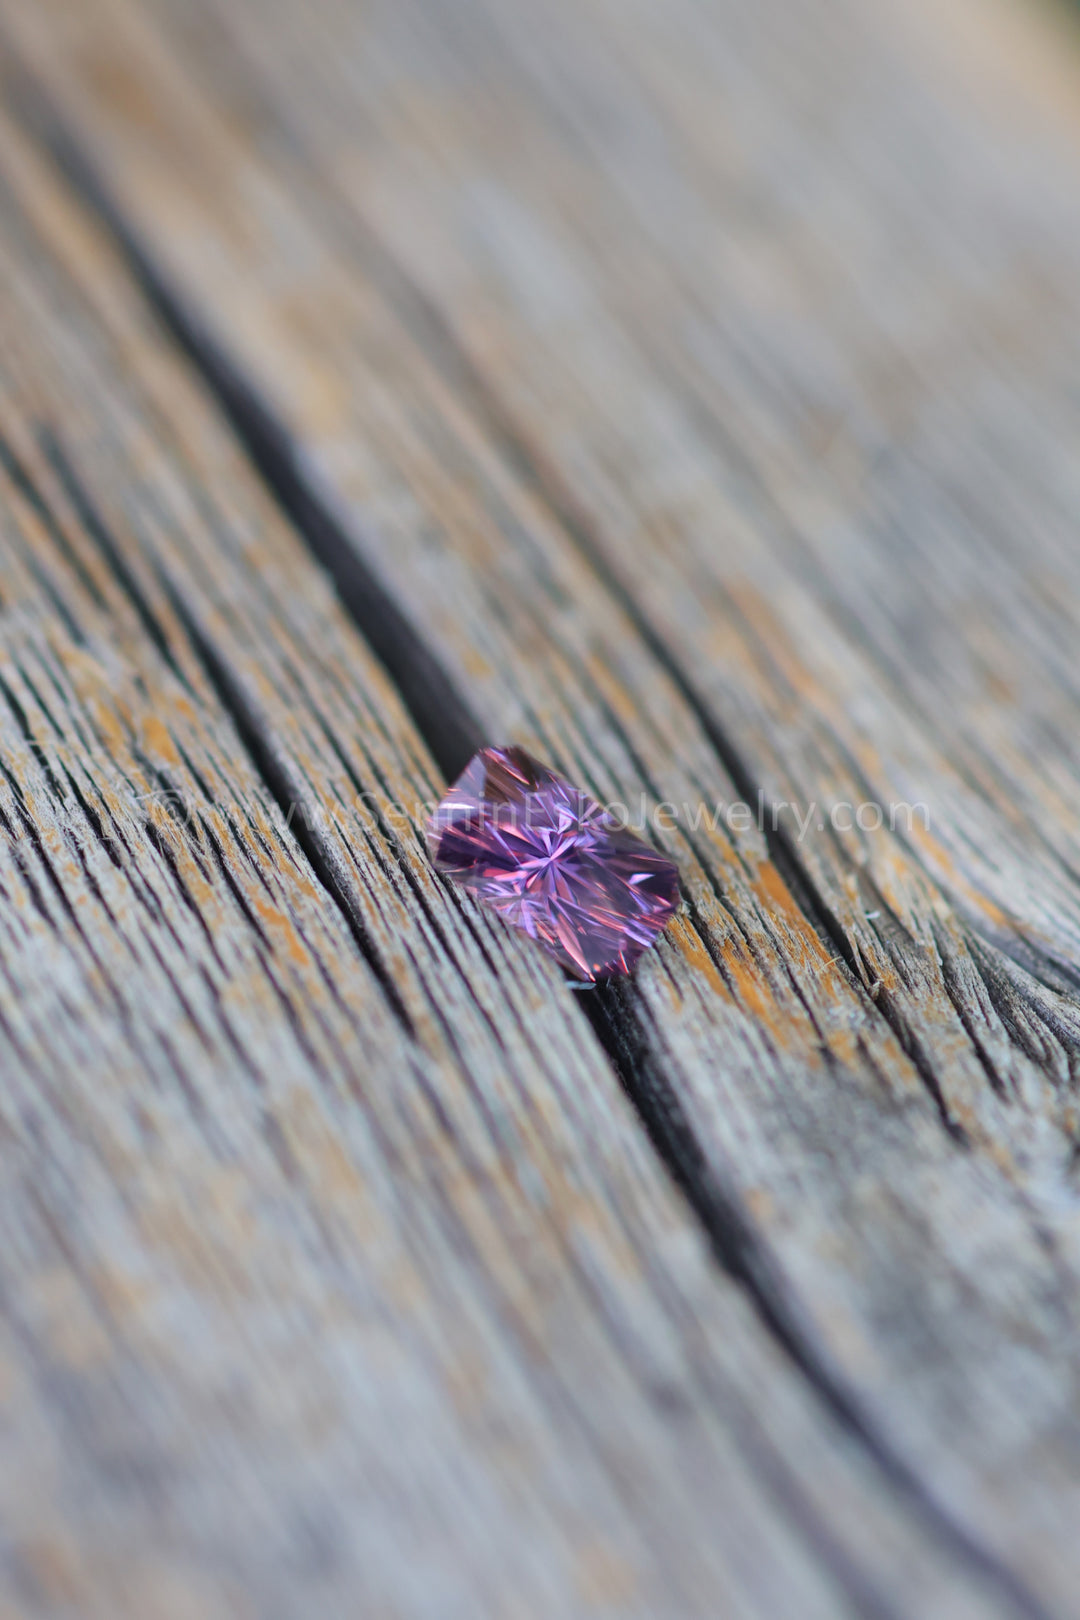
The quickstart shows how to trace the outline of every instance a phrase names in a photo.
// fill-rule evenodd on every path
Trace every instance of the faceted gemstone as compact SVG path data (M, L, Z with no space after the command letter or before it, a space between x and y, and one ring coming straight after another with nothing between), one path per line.
M517 747L480 749L448 792L430 820L428 829L436 866L466 887L507 921L542 943L562 964L586 982L629 971L667 925L679 902L677 866L623 826L591 798Z

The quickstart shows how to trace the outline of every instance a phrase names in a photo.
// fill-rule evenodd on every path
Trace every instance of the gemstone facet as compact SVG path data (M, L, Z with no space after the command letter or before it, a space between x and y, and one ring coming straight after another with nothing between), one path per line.
M511 924L541 942L563 965L587 982L630 971L643 952L656 941L679 905L678 867L629 830L586 794L517 747L481 748L446 794L429 821L428 832L436 867L462 884Z

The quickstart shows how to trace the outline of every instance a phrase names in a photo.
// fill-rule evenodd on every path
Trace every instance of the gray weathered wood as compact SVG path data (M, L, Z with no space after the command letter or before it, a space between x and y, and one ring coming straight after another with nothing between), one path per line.
M7 1614L94 1617L556 1614L880 1614L913 1566L926 1613L973 1616L1010 1607L935 1535L795 1372L737 1286L720 1275L644 1140L578 1005L553 971L433 880L411 820L389 822L388 807L429 795L438 778L391 688L150 318L112 253L32 150L5 124L0 165L0 523L2 1120L2 1590Z
M769 801L926 800L933 836L738 834L677 826L662 834L683 867L692 908L628 992L605 1007L644 1105L676 1097L708 1166L688 1166L692 1197L824 1393L854 1414L866 1446L912 1473L970 1562L998 1557L1057 1613L1074 1612L1078 1467L1073 1061L1077 1024L1069 635L1077 617L1065 501L1073 479L1066 386L1076 235L1073 162L1060 132L1029 132L1022 96L1032 65L1005 66L995 125L962 71L966 21L941 41L883 6L866 25L847 6L718 8L399 4L387 7L45 2L7 24L110 182L122 213L216 340L237 358L302 446L304 476L490 736L521 739L609 797L712 804L763 788ZM378 923L383 880L370 882L369 928L391 984L411 973ZM264 638L252 633L248 680L266 679ZM899 1612L925 1612L925 1601L899 1586ZM506 945L495 983L520 955Z

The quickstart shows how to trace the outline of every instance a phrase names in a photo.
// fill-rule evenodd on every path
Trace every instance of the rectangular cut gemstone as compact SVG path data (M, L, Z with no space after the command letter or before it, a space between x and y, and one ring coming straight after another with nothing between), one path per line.
M674 863L627 829L590 797L516 746L480 749L448 791L429 821L428 832L436 867L463 885L508 922L543 944L565 967L587 982L628 972L666 926L679 904L678 870Z

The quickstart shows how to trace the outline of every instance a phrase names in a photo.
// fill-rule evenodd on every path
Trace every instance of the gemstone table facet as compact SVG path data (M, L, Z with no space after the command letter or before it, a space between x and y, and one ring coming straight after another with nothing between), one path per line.
M516 746L481 749L450 788L429 821L428 832L436 867L462 884L509 923L543 944L567 968L587 983L630 971L644 951L656 941L679 905L678 868L580 790Z

